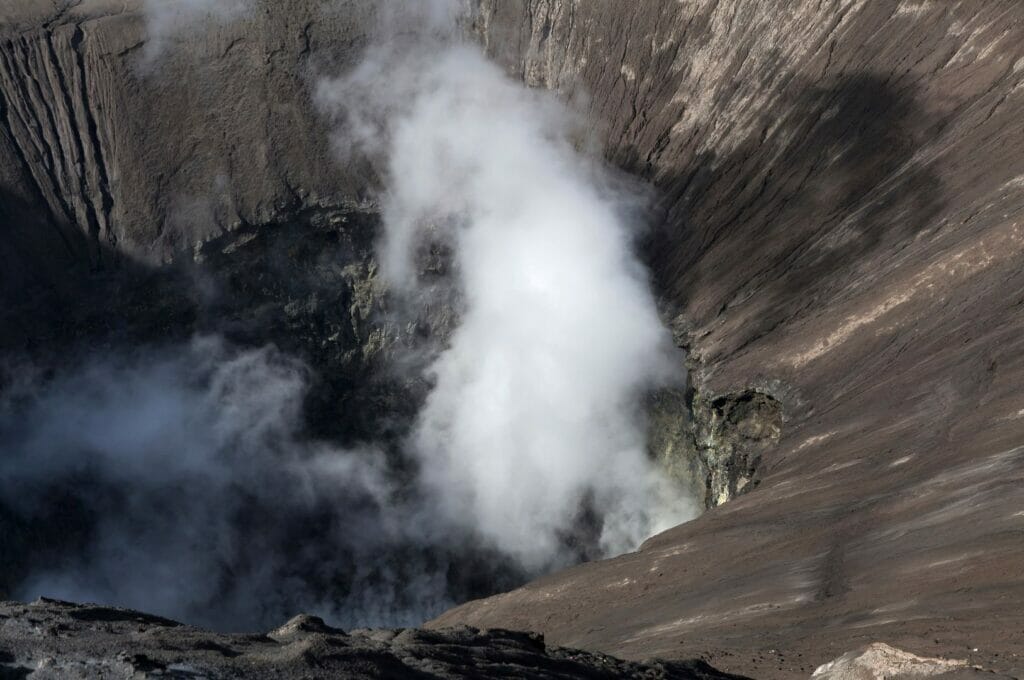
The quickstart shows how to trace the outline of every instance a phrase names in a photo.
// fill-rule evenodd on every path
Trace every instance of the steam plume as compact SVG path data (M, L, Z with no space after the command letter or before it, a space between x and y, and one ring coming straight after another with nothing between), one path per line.
M116 358L93 359L52 379L12 381L0 397L0 522L63 547L38 557L13 594L23 599L43 595L123 605L224 629L269 628L302 609L344 625L414 625L462 599L514 585L524 577L578 558L617 554L691 515L692 507L655 469L646 456L642 404L648 390L680 378L643 272L634 255L631 209L639 199L620 188L600 161L577 150L586 140L581 121L552 95L525 89L457 37L454 2L425 2L381 9L394 40L370 49L356 71L318 84L317 101L340 122L336 141L343 154L368 153L381 170L384 231L377 256L398 308L414 315L452 305L458 321L450 336L427 348L431 390L397 464L374 445L354 450L310 439L302 427L309 368L270 347L242 350L210 337L180 347L140 348ZM224 20L245 8L245 1L146 0L153 60L173 33L205 17Z
M379 253L384 273L398 294L414 300L425 291L423 251L439 246L452 252L451 265L461 298L461 320L447 347L429 370L436 385L420 417L412 446L422 462L423 480L449 521L467 523L530 569L557 562L584 503L596 516L603 555L631 549L652 532L682 520L691 510L652 468L645 453L644 425L639 406L645 391L674 378L667 342L643 271L632 254L632 232L620 209L631 198L617 195L600 165L575 150L571 113L549 94L531 91L508 78L476 49L436 31L420 36L419 44L375 48L353 75L320 84L319 99L327 110L342 114L346 124L338 144L353 142L382 160L386 184L383 202L385 233Z

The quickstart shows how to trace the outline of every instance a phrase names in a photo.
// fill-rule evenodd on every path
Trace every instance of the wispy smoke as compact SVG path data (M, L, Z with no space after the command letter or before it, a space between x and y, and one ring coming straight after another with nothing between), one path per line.
M604 555L628 550L655 531L685 519L692 509L654 470L645 452L644 422L640 407L645 391L674 378L666 332L659 320L645 274L633 255L633 235L621 208L633 199L616 194L601 165L577 152L574 135L579 129L569 111L550 94L531 91L508 78L475 47L461 43L435 25L412 45L406 33L399 42L374 48L354 74L320 84L319 102L345 122L337 144L354 144L382 160L386 184L382 198L385 232L380 251L383 271L397 293L422 300L430 250L447 252L461 298L461 320L447 347L429 370L436 384L420 417L412 446L422 462L423 478L447 518L476 528L502 550L532 569L557 562L579 525L583 506Z
M172 45L178 37L202 31L212 26L225 24L238 18L254 6L255 0L143 0L142 8L146 27L146 42L143 48L139 66L144 72L151 69Z
M378 450L347 451L303 438L300 413L307 382L307 368L273 349L236 351L212 337L182 347L144 350L116 360L94 360L41 389L30 380L21 396L11 393L0 420L0 513L34 531L52 531L47 542L60 546L79 533L84 541L72 560L58 551L48 567L38 566L14 595L27 599L41 595L118 604L224 629L276 625L299 610L316 611L347 625L413 624L451 604L441 530L423 511L414 494L401 493ZM49 515L60 502L65 516L56 524Z

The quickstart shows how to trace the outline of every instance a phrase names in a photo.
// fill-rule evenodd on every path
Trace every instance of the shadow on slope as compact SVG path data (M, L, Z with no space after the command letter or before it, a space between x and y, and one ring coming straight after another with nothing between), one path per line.
M946 204L941 179L917 150L941 131L946 121L922 108L913 85L867 73L838 76L830 86L802 83L794 77L776 107L761 113L762 127L725 155L705 151L672 176L652 177L663 194L656 229L645 246L660 285L693 319L705 321L729 306L744 304L756 293L758 314L750 316L751 326L744 331L748 342L780 323L793 309L809 305L826 294L835 298L834 286L883 251L897 257L902 245L930 226Z

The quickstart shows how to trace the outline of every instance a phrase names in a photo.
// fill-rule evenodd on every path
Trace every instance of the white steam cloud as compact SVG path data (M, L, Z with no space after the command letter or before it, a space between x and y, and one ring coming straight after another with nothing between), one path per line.
M645 392L676 378L666 331L660 322L644 271L633 255L633 233L621 209L633 199L616 193L600 165L576 151L573 116L550 94L532 91L506 77L478 48L422 34L417 46L376 47L353 74L320 84L320 104L346 121L337 143L355 143L383 161L386 190L382 197L385 233L380 250L383 273L400 296L423 300L424 251L433 246L449 253L461 301L461 317L448 345L429 369L435 386L421 414L412 446L422 463L422 477L449 521L466 523L531 570L558 562L568 536L578 529L582 505L598 525L601 553L612 554L634 548L646 537L692 516L692 507L653 467L646 453L642 403Z

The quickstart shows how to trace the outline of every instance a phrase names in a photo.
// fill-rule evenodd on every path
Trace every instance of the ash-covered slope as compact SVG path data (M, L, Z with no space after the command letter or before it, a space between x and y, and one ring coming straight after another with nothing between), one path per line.
M618 2L484 1L472 29L493 55L530 84L582 97L614 163L653 182L661 199L645 249L693 367L695 405L731 395L769 395L785 415L779 446L761 455L757 489L651 541L638 553L553 575L516 592L458 607L438 622L536 629L555 642L634 657L686 658L712 649L717 666L762 677L793 677L868 641L883 640L920 654L955 654L1007 673L1020 668L1024 625L1024 490L1024 226L1024 6L1015 0L970 1ZM302 89L301 73L316 66L310 55L332 51L338 64L353 58L366 35L359 22L365 3L340 3L338 13L317 18L309 1L266 2L255 18L181 38L160 74L132 75L140 18L120 3L84 2L62 12L57 2L8 11L0 53L5 278L19 297L25 280L60 285L71 266L91 267L120 252L154 263L206 236L175 225L167 197L197 195L191 205L217 229L266 221L301 206L358 204L366 168L337 168L326 156L323 130ZM213 98L228 108L199 106Z
M541 635L501 630L481 631L465 627L441 631L401 630L356 630L347 632L327 626L317 617L299 616L267 634L229 635L211 633L134 611L45 600L26 605L0 602L0 678L119 678L162 677L224 679L233 678L549 678L638 678L692 680L727 680L738 676L720 673L701 661L628 663L602 654L546 646Z
M698 392L713 396L753 388L781 399L786 416L780 445L763 456L758 489L648 542L639 553L558 573L513 593L465 605L438 619L443 624L505 625L543 630L552 640L631 656L674 655L714 646L721 667L761 677L793 677L864 641L885 640L924 654L962 652L995 668L1020 668L1023 653L1024 478L1024 154L1024 6L1015 2L797 2L780 4L736 1L715 3L652 3L640 9L617 3L492 3L482 23L494 51L532 83L590 92L594 116L606 124L609 154L623 166L653 180L664 196L660 226L650 239L650 257L690 349Z

